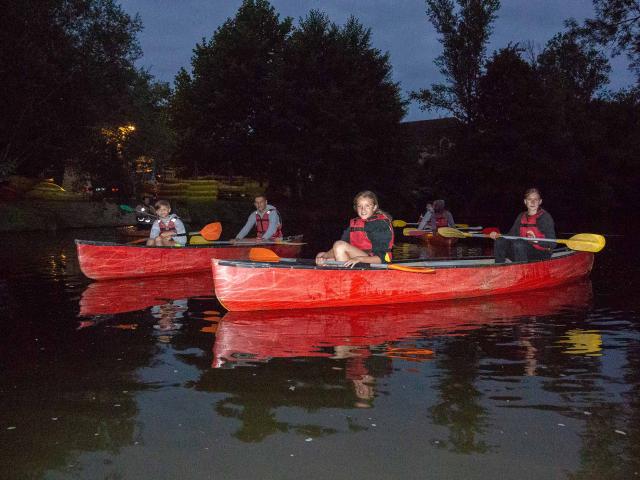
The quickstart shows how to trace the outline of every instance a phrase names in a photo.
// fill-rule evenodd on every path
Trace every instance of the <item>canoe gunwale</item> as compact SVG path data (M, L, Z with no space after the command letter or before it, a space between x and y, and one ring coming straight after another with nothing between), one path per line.
M102 247L118 247L135 248L152 249L156 250L161 249L168 249L172 250L181 249L223 248L252 247L266 246L287 245L295 245L304 237L301 235L285 237L289 240L285 240L278 242L249 242L225 243L188 244L180 247L168 246L148 246L143 243L124 243L86 240L78 239L74 240L76 246L80 245Z
M562 258L577 253L567 248L562 248L554 251L551 258L526 262L510 262L502 264L496 264L493 256L489 257L450 259L438 259L419 261L413 259L393 262L394 265L400 265L410 267L447 268L467 268L490 267L507 267L515 265L529 265L543 262L547 262ZM357 264L353 267L348 269L338 265L332 265L318 266L309 259L300 259L295 262L261 262L242 260L219 259L219 264L225 266L234 266L244 268L264 268L326 270L352 270L373 271L388 270L387 264Z

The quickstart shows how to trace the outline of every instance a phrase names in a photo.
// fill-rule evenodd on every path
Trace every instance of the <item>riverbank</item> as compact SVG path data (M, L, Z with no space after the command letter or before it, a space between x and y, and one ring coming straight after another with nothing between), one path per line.
M105 201L66 201L21 199L7 202L0 202L0 232L41 231L49 231L74 228L86 228L136 225L135 214L123 212L116 203ZM215 221L230 223L237 223L239 218L244 220L252 207L249 201L214 200L210 201L186 202L171 202L174 206L173 210L188 223L196 226Z

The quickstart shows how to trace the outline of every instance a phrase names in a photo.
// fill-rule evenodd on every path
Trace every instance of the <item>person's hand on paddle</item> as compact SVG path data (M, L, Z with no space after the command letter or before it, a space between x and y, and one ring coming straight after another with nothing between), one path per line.
M500 235L500 233L495 231L491 231L488 236L494 240L498 238Z
M160 237L165 238L171 238L176 235L177 232L174 230L168 230L170 231L165 231L161 233L160 232Z

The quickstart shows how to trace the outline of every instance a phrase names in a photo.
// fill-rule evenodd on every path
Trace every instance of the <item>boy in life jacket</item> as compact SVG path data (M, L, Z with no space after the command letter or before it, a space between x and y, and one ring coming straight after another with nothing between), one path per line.
M239 233L235 237L236 240L242 239L247 236L254 226L256 227L256 238L264 240L281 240L283 237L281 220L277 209L273 206L268 204L266 196L262 195L257 195L254 202L256 210L250 214L246 223Z
M379 209L377 196L372 191L364 191L357 194L354 200L354 208L358 216L350 220L350 225L344 232L341 239L334 243L332 249L326 252L319 252L316 256L316 265L324 265L328 259L344 262L344 267L352 267L358 263L387 263L391 261L392 249L394 242L394 234L390 216Z
M175 214L171 214L171 207L169 202L165 200L158 200L155 205L156 214L159 218L153 224L151 229L149 238L147 241L147 246L181 246L185 245L187 240L185 227L183 223Z
M451 212L445 209L445 200L435 200L433 204L433 213L430 220L430 226L432 231L436 232L438 228L443 227L454 227L455 223Z
M525 192L524 201L527 210L518 215L513 225L506 235L513 236L527 237L532 239L539 238L556 238L554 222L550 214L541 208L542 200L540 192L537 188L530 188ZM495 240L494 253L496 263L504 263L508 259L514 262L526 262L551 258L551 253L556 244L549 242L542 243L520 239L516 240L501 238L499 233L491 232L489 236Z

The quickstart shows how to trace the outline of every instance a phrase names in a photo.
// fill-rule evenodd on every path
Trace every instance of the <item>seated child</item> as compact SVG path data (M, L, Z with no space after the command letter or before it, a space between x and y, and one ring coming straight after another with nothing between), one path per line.
M164 200L158 200L155 205L156 214L160 217L153 224L150 232L150 236L147 242L147 246L166 246L185 245L187 240L186 231L184 224L175 214L170 214L171 210L170 202Z

